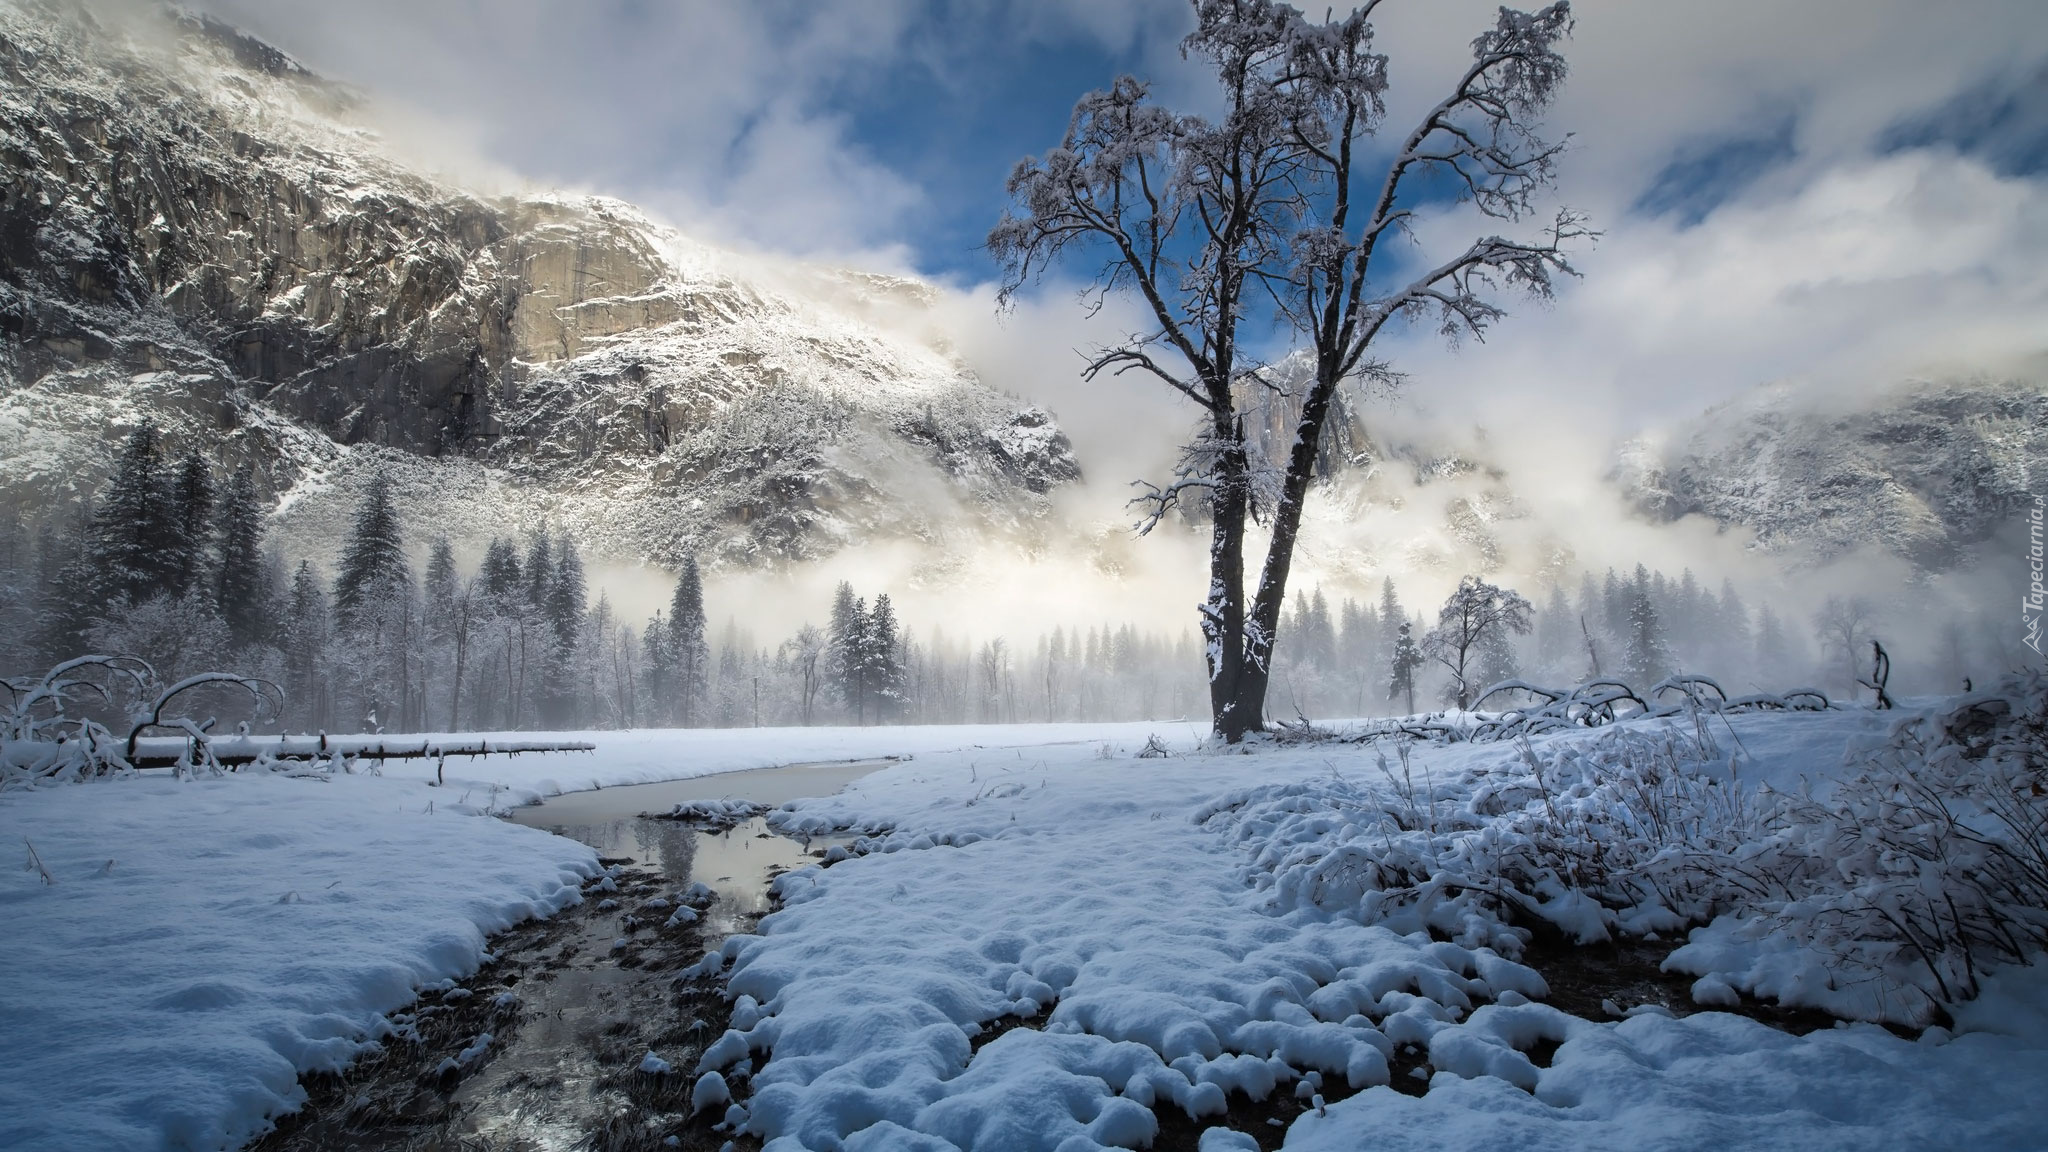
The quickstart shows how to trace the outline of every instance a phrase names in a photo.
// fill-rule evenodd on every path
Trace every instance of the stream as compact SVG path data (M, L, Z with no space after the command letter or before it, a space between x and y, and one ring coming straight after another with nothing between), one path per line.
M773 834L758 817L721 832L648 816L694 800L741 799L770 805L834 792L892 762L872 761L804 764L570 793L505 814L513 821L579 840L596 849L610 876L586 887L584 902L546 920L531 921L493 937L486 962L464 987L424 991L418 1002L390 1019L399 1034L339 1075L303 1077L311 1101L251 1151L391 1148L547 1152L720 1148L725 1140L691 1118L688 1100L697 1053L723 1030L729 1010L712 987L675 977L734 932L748 931L770 908L769 885L783 871L814 864L834 840L795 841Z

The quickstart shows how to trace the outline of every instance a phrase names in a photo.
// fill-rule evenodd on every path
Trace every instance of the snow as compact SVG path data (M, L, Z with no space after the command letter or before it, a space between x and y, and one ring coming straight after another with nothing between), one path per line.
M478 967L487 934L576 902L579 879L595 872L594 853L579 844L482 815L447 792L414 782L345 775L316 779L250 774L184 781L153 775L0 795L0 844L31 844L56 881L46 886L34 870L0 869L0 965L8 974L0 984L0 1146L15 1152L67 1152L83 1148L206 1149L237 1146L303 1100L297 1073L345 1066L424 985L460 979ZM480 1060L491 1041L480 1035L466 1059Z
M1612 1019L1584 1021L1549 1006L1543 976L1506 955L1518 944L1496 929L1460 943L1431 938L1420 924L1256 882L1288 845L1352 836L1338 811L1315 811L1312 801L1351 789L1389 796L1367 750L1345 746L1200 749L1181 739L1168 759L1102 758L1082 746L934 753L864 778L836 796L800 801L769 819L790 832L869 831L842 862L779 880L784 908L704 961L748 1007L696 1063L695 1076L752 1074L729 1119L765 1140L768 1152L846 1148L1000 1148L1022 1152L1144 1146L1156 1132L1155 1107L1221 1122L1228 1095L1323 1097L1316 1080L1364 1091L1304 1113L1287 1132L1288 1148L1592 1147L2015 1148L2039 1146L2032 1105L2014 1086L2048 1082L2048 970L2010 969L1957 1018L1964 1034L1919 1043L1866 1024L1795 1037L1735 1014L1616 1003ZM1849 738L1882 722L1848 713L1735 718L1736 732L1755 755L1736 770L1778 780L1825 776ZM1511 744L1418 747L1412 772L1447 794L1520 755ZM1389 1057L1414 1045L1434 1070L1419 1100L1390 1089ZM974 1038L1009 1016L1025 1020L977 1049ZM1734 991L1726 976L1697 986L1704 1002ZM1580 733L1535 741L1537 751L1597 738ZM1203 1147L1247 1146L1212 1128ZM1529 1055L1545 1042L1558 1046L1545 1067Z
M429 740L533 743L548 739L597 745L595 752L532 753L472 759L449 758L444 768L449 785L507 789L496 806L532 803L562 793L805 763L866 760L985 748L1010 748L1046 745L1085 745L1090 755L1105 744L1131 751L1154 734L1188 743L1198 738L1208 725L1182 721L1107 724L1059 723L1054 724L630 730L545 733L525 732L472 733L424 737ZM437 770L433 760L392 760L379 769L387 775L432 780ZM371 740L375 737L337 737L336 741Z
M450 988L477 965L487 932L562 907L597 870L587 848L478 814L554 792L810 761L906 756L835 795L796 801L767 816L782 831L848 835L829 860L776 881L784 908L708 955L695 972L725 981L732 1026L701 1052L646 1053L642 1071L687 1078L694 1112L765 1139L767 1150L999 1148L1023 1152L1146 1146L1167 1109L1206 1123L1201 1148L1253 1147L1226 1119L1230 1100L1281 1096L1310 1103L1286 1133L1288 1148L1584 1147L2017 1148L2038 1146L2031 1106L2013 1086L2048 1083L2048 967L2006 970L1917 1041L1865 1024L1796 1037L1722 1011L1758 982L1741 955L1703 961L1684 1018L1661 1006L1617 1002L1596 1022L1558 1011L1512 930L1454 894L1432 907L1375 894L1352 867L1400 858L1482 864L1527 808L1528 759L1592 762L1618 729L1654 739L1686 727L1663 721L1500 744L1415 745L1406 764L1381 766L1378 748L1339 744L1210 747L1189 723L541 734L597 744L597 751L449 762L447 787L427 787L432 761L388 761L379 774L299 778L255 773L180 782L160 773L0 796L0 837L28 837L57 883L26 869L0 875L9 933L0 958L14 978L0 990L0 1147L233 1147L298 1102L297 1071L341 1066L423 987ZM1851 743L1885 729L1883 717L1836 712L1736 716L1713 724L1732 758L1705 762L1747 786L1825 788ZM1562 888L1546 897L1544 914L1609 930L1613 914ZM1419 1051L1427 1095L1392 1091L1393 1060ZM1596 803L1599 790L1552 776L1559 805ZM488 1060L495 1040L479 1033L454 1061ZM685 918L703 891L645 907ZM1407 811L1412 830L1374 831L1377 813ZM1712 927L1693 933L1695 956L1721 939ZM1154 736L1170 755L1138 756Z

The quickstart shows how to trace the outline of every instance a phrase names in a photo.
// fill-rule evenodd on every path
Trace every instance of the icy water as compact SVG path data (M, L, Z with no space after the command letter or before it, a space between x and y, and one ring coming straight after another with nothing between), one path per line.
M587 842L614 869L611 881L586 888L584 902L548 920L529 922L492 939L496 958L438 1005L429 992L408 1016L422 1034L417 1048L394 1046L383 1060L362 1061L339 1081L314 1086L312 1105L257 1147L258 1152L393 1148L507 1152L719 1148L725 1140L688 1116L689 1072L702 1048L721 1031L730 1009L704 981L678 981L677 973L769 910L769 882L784 871L813 864L834 839L801 843L775 835L757 818L719 834L645 816L694 799L740 799L769 804L830 793L889 764L887 760L801 765L567 794L508 814L512 820ZM691 924L668 926L672 909L695 882L716 892ZM467 1050L487 1033L487 1057L453 1075L438 1072L446 1055ZM671 1075L642 1072L642 1061L650 1052L675 1067Z
M769 832L762 819L747 820L726 833L699 832L677 822L644 818L646 814L668 812L681 802L735 798L774 806L803 797L828 795L892 762L883 760L792 765L682 780L567 793L508 814L513 821L589 843L606 861L627 861L660 871L679 891L698 881L715 889L719 898L703 913L704 936L720 940L768 911L768 883L781 872L816 862L806 851L816 851L824 841L802 844Z
M619 943L629 940L634 928L613 917L590 917L563 953L573 959L552 978L522 984L522 1026L503 1051L454 1093L466 1119L460 1127L501 1147L566 1148L589 1145L608 1122L632 1112L632 1102L613 1086L619 1069L607 1056L637 1064L640 1045L605 1044L606 1034L620 1035L632 1021L636 1040L648 1021L676 1011L668 973ZM677 822L645 817L693 800L738 799L774 805L805 796L827 795L889 764L887 760L793 766L565 794L510 814L511 820L589 843L607 863L630 863L660 876L651 893L646 879L618 895L619 911L630 917L650 899L673 901L693 883L703 882L717 893L696 924L705 949L750 926L769 910L769 885L777 874L815 862L816 841L805 845L771 833L760 818L744 821L727 832L701 832ZM667 912L639 913L642 925L659 924ZM665 1056L681 1065L695 1053L673 1048Z

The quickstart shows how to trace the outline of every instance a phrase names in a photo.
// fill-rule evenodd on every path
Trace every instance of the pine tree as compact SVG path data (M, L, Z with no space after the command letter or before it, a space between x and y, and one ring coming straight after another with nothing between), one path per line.
M1391 653L1391 676L1388 693L1389 701L1405 699L1406 714L1414 714L1415 672L1424 664L1424 659L1412 636L1412 625L1404 621L1398 625Z
M863 637L865 674L870 694L874 701L877 722L883 722L900 717L905 704L903 673L899 650L899 628L889 595L878 594L870 611Z
M573 650L587 607L587 582L579 554L570 540L564 536L557 544L554 576L545 606L547 618L558 644L566 650ZM698 595L701 606L701 583Z
M671 603L668 626L674 684L682 727L691 727L703 722L702 705L708 695L710 664L706 617L700 571L696 558L692 555L686 557Z
M866 713L866 666L865 662L868 615L865 602L856 596L850 584L842 581L837 587L828 628L828 645L831 692L858 722L864 725Z
M524 584L517 552L511 541L493 537L487 548L478 573L485 595L498 607L508 606L521 594Z
M180 597L193 588L207 586L215 495L210 470L195 446L189 448L181 460L169 492L170 507L169 512L174 528L174 544L169 554L170 590Z
M146 422L131 435L115 465L115 470L96 510L89 531L84 573L90 576L77 590L87 604L98 606L113 601L140 602L171 587L179 553L178 530L165 480L158 433L154 423Z
M550 539L544 526L531 540L524 565L527 603L533 608L540 609L546 604L554 576L554 562L551 554Z
M1734 677L1753 664L1754 656L1749 613L1731 580L1724 579L1718 605L1714 614L1714 649L1718 659L1715 674Z
M232 643L240 648L270 640L271 626L268 612L272 598L271 575L262 551L262 520L251 467L245 464L235 470L223 492L218 509L219 565L214 583L218 611L229 627Z
M350 536L344 548L335 582L334 609L337 619L348 620L362 611L373 597L387 594L392 586L410 579L396 512L391 503L389 479L380 472L372 481L356 514Z
M550 633L551 644L543 688L551 723L560 726L574 726L577 700L576 677L579 637L587 610L587 585L580 557L566 535L556 546L554 573L544 610Z
M1638 690L1647 690L1672 672L1673 659L1660 616L1653 601L1653 584L1644 566L1638 563L1632 583L1628 586L1623 676Z
M71 657L84 654L86 629L90 626L95 608L101 603L96 587L95 572L87 555L86 531L82 526L77 530L59 533L46 527L38 537L35 607L37 622L35 634L36 666L44 669Z
M324 729L329 722L323 672L328 626L327 600L319 578L307 561L301 561L292 578L280 637L285 663L285 689L289 711L302 727Z

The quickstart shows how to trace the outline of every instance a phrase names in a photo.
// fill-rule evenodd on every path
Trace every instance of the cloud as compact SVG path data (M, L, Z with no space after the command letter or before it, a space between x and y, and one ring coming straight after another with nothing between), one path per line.
M1429 333L1395 333L1384 349L1411 381L1397 405L1369 410L1380 425L1458 443L1478 424L1499 430L1486 444L1548 524L1609 526L1603 547L1743 563L1736 540L1632 525L1604 481L1615 438L1671 421L1769 381L1807 381L1853 399L1914 375L2002 369L2042 350L2039 319L2048 303L2048 187L2042 171L2041 89L2048 39L2037 1L1777 0L1581 0L1567 55L1573 71L1548 121L1572 139L1557 191L1605 233L1551 305L1516 304L1484 342L1449 352ZM200 0L201 5L371 93L398 134L411 119L525 179L613 194L646 205L707 241L912 270L953 264L980 236L938 210L946 157L920 145L935 112L891 105L897 136L879 140L870 107L911 71L958 97L1015 156L1039 151L1098 65L1139 71L1168 103L1201 110L1214 98L1176 48L1190 17L1180 0L1104 4L1078 0L874 0L860 4L493 0ZM1075 351L1143 326L1129 299L1087 318L1069 281L1051 280L998 319L986 286L957 271L952 289L927 319L990 383L1050 407L1073 436L1091 480L1071 514L1084 524L1121 523L1127 481L1161 474L1192 413L1157 386L1130 380L1081 382ZM1394 54L1388 132L1411 125L1469 61L1470 38L1493 21L1493 0L1410 0L1381 7L1381 45ZM1316 521L1322 571L1402 560L1436 508ZM983 92L994 55L1024 43L1079 59L1072 92ZM1421 238L1455 243L1476 225L1453 212L1429 221ZM1160 544L1167 567L1200 561Z

